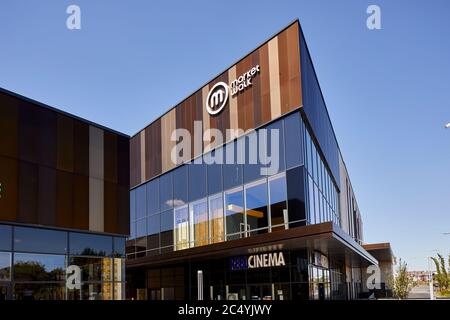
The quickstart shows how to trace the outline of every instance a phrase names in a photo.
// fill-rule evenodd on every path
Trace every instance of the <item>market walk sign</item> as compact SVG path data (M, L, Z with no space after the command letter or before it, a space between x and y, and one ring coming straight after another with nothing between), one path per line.
M211 115L215 115L221 112L225 106L229 98L229 95L234 96L242 92L248 88L252 85L252 80L260 71L260 66L256 65L240 76L232 81L228 84L224 82L218 82L210 89L206 98L206 106L207 112Z

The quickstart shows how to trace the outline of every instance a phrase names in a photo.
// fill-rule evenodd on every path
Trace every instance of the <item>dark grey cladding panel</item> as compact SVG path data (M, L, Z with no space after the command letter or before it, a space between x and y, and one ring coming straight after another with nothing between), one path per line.
M339 188L340 175L339 166L339 149L334 132L317 78L303 34L301 32L300 39L301 71L303 104L303 108L314 135L320 146L322 152Z

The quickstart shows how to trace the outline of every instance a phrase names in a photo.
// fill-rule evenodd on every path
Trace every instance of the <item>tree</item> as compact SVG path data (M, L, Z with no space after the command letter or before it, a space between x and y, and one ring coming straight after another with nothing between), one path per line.
M438 253L436 259L436 257L432 257L432 259L436 267L436 273L434 277L434 278L437 282L439 287L439 291L443 294L447 293L449 289L450 285L450 256L449 254L448 262L449 266L449 270L447 271L445 264L445 260L443 256L442 255Z
M399 259L399 263L394 275L392 276L390 280L394 295L399 299L404 299L408 297L409 293L414 286L413 278L408 275L407 268L407 263Z

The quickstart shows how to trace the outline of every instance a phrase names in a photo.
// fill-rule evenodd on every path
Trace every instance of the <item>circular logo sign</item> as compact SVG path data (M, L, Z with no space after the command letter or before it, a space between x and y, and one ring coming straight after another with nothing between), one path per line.
M206 100L206 109L210 115L215 115L222 111L227 102L229 93L229 88L227 84L223 82L218 82L212 87L208 93Z

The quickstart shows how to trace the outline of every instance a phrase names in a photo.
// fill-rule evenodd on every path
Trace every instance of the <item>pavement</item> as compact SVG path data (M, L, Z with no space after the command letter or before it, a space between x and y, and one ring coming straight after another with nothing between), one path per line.
M414 287L409 294L408 299L430 299L430 294L429 285L420 285L415 287Z

